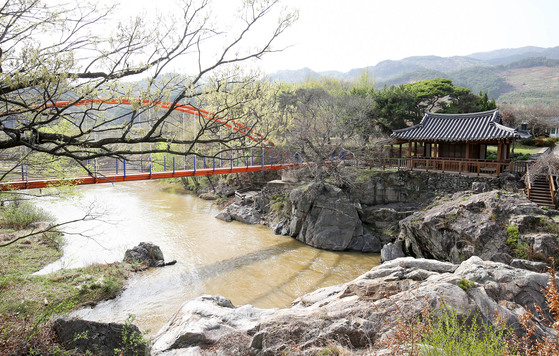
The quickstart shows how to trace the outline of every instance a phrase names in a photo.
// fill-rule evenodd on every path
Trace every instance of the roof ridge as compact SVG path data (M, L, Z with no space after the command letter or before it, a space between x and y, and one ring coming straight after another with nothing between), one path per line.
M481 112L465 113L452 114L444 113L438 113L426 112L424 118L429 117L446 117L451 118L456 117L460 118L461 117L467 117L486 116L490 116L490 115L495 117L498 112L498 109L494 109L490 110Z

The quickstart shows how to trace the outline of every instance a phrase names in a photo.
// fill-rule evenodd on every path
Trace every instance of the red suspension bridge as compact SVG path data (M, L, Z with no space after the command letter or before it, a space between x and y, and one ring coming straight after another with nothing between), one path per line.
M115 160L110 173L107 168L107 159L102 165L95 160L88 175L58 178L29 177L29 169L24 164L20 164L21 180L12 180L0 183L0 191L53 187L63 185L79 185L169 178L190 177L276 170L299 167L299 156L294 154L293 159L283 153L275 154L270 150L275 146L272 142L256 131L234 120L219 117L205 110L188 105L182 105L169 102L132 99L88 99L79 101L62 101L50 104L45 107L61 107L87 105L131 105L135 104L174 110L205 118L238 132L256 143L263 148L260 155L255 156L252 150L249 155L232 155L225 160L220 157L207 157L212 162L207 164L205 157L197 160L195 155L191 163L187 166L187 158L183 155L184 161L183 169L176 169L175 156L167 162L166 157L163 157L163 163L159 162L161 172L152 168L157 164L150 159L146 168L142 159L134 161L126 161ZM264 149L268 153L266 158L264 154ZM103 165L105 169L100 169Z
M191 177L227 174L277 170L300 167L295 163L274 163L268 164L239 166L203 168L199 169L194 168L190 169L158 171L127 173L125 167L122 174L95 174L87 176L72 178L48 179L24 180L8 182L0 182L0 191L53 187L63 185L76 185L106 183L114 183L118 182L168 178Z

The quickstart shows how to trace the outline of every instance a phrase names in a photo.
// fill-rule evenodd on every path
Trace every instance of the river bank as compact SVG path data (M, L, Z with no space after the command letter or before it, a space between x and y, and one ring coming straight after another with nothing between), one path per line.
M100 301L115 298L123 289L127 278L132 274L133 266L126 263L99 264L81 268L62 270L46 275L35 275L34 273L62 257L61 239L57 231L26 238L0 249L0 348L3 354L11 355L26 354L32 351L41 354L52 353L60 349L50 327L51 317L73 311L88 305L94 305ZM22 230L16 231L3 229L0 233L2 242L7 243L15 238L31 232L31 230Z

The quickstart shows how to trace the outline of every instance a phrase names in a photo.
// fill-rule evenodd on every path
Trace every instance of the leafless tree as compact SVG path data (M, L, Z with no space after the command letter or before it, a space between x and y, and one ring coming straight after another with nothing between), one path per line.
M365 98L348 94L347 92L331 93L323 88L300 88L294 91L282 93L281 106L284 110L286 131L285 135L286 141L290 148L295 149L302 161L310 163L311 173L317 181L332 177L338 184L343 185L343 177L338 172L340 157L351 158L352 144L354 148L358 138L355 132L359 123L366 115L370 103L364 102ZM339 162L333 163L334 158Z
M27 159L29 154L41 154L41 161L61 157L81 162L103 156L120 157L143 153L169 152L179 154L195 154L194 145L221 143L222 151L238 145L259 144L266 139L267 130L262 121L264 107L258 103L268 99L269 85L260 81L257 74L240 70L239 66L274 51L273 43L296 18L296 14L280 9L279 0L249 0L230 18L239 20L228 24L213 21L211 0L182 0L180 6L158 15L155 20L140 16L118 23L110 21L117 8L105 8L80 1L61 3L39 0L7 0L0 8L0 153L18 152L10 158ZM194 131L186 135L184 120L174 109L186 104L197 122ZM188 64L188 73L177 75L176 63ZM170 103L162 107L158 106L161 101ZM274 16L280 21L267 21ZM261 35L255 40L254 32Z
M559 117L559 109L540 105L521 106L503 105L499 108L506 114L507 118L512 118L512 123L509 122L509 126L517 127L521 124L526 124L528 129L532 135L537 136L545 133L550 127L551 129L553 123L550 122L550 118L555 117Z

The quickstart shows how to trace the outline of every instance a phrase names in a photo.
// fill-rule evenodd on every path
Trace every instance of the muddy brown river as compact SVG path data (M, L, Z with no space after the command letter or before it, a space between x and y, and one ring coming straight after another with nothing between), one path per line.
M70 199L51 201L43 204L61 221L80 218L92 206L100 216L92 221L81 221L66 228L64 255L62 259L44 268L40 273L48 273L61 268L73 268L95 263L107 263L122 260L125 250L143 241L150 241L160 246L167 261L178 260L176 265L153 269L136 274L128 282L127 289L117 298L99 304L95 307L78 311L76 315L88 320L122 322L131 314L136 316L135 324L143 330L149 329L153 336L184 302L204 294L219 294L231 299L235 305L250 304L263 308L287 308L295 298L319 288L349 281L380 263L378 254L368 254L331 252L312 248L289 237L275 235L266 227L223 222L214 218L219 210L215 204L181 192L179 186L148 181L110 185L84 186L78 188L78 195Z

